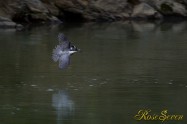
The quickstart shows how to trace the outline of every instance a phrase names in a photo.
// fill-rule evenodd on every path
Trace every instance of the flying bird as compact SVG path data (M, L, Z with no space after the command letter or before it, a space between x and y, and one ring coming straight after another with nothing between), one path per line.
M57 62L58 60L59 62L59 68L63 69L67 67L68 67L68 66L70 62L70 55L71 55L76 52L80 50L70 42L68 40L63 33L59 33L58 38L59 44L55 47L57 48L53 49L52 57L53 61Z

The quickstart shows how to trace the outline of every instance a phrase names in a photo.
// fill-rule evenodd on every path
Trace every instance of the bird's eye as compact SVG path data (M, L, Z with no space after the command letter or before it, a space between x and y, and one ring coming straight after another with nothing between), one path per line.
M76 47L72 45L70 48L72 50L76 48Z
M73 50L73 46L72 47L71 45L70 50Z

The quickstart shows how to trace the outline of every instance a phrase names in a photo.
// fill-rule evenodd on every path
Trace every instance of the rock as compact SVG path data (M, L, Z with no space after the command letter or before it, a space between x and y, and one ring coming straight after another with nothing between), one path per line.
M32 13L48 13L48 11L46 7L44 5L40 0L25 0L25 3L29 9Z
M15 28L20 27L18 28L22 27L23 29L23 26L14 22L10 19L2 16L0 16L0 28Z
M187 4L187 0L182 0L182 4L183 2L186 6Z
M15 28L16 24L15 22L11 21L11 19L1 16L0 17L0 28Z
M0 21L11 21L11 19L1 16L0 17Z
M33 13L35 14L30 14L31 21L47 21L48 19L48 15L44 13Z
M16 27L16 29L20 30L24 28L23 25L19 24L17 24Z
M152 7L149 5L145 3L141 3L135 6L134 7L133 12L131 16L133 18L152 18L153 19L158 18L162 18L161 14Z
M56 17L54 16L47 18L49 19L51 23L55 24L59 24L64 23Z
M185 16L186 18L187 14L187 11L185 7L186 6L182 4L174 1L175 0L163 0L159 1L157 0L157 2L155 4L158 10L164 15L174 15Z
M11 21L7 21L3 22L5 24L3 25L9 28L15 28L16 27L16 23Z
M96 20L106 21L127 20L132 18L153 19L158 19L162 18L162 16L166 17L167 16L174 16L187 17L187 0L52 0L8 0L4 1L0 1L0 16L0 21L10 21L22 23L24 22L28 23L33 22L42 22L46 21L59 22L58 18L63 19L68 19L68 21L75 21L79 20L84 21L98 21ZM1 18L2 17L7 17L5 18Z
M59 9L65 12L64 14L66 14L66 12L76 14L83 16L81 17L87 20L115 20L129 18L130 16L131 11L131 7L130 4L128 4L127 0L90 0L92 1L86 0L57 0L56 3Z
M74 13L83 13L85 9L89 6L88 5L87 3L86 5L84 1L86 0L56 0L55 4L60 10L65 11L66 11Z
M58 8L56 7L54 2L49 2L51 3L44 3L45 6L48 10L49 14L53 15L54 16L58 16L59 14L60 13Z
M16 27L16 23L11 21L2 21L4 22L0 22L0 28L15 28Z
M98 0L94 2L93 2L88 9L88 14L89 14L97 20L97 19L106 20L114 20L125 19L129 18L131 13L132 13L132 9L131 5L126 1L128 0L106 0L108 1L104 0Z
M14 21L22 23L22 22L27 23L34 22L38 22L51 21L51 16L58 16L59 12L58 8L54 5L55 3L51 1L43 0L44 1L36 0L19 0L19 5L15 3L11 5L14 6L15 10L15 12L12 17ZM43 2L47 1L46 2L46 3Z

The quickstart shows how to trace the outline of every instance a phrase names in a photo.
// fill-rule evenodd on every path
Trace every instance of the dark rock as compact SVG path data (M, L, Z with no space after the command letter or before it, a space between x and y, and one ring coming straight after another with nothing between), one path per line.
M157 0L157 2L155 4L158 10L164 15L177 15L186 17L187 15L187 11L185 7L185 5L175 1L176 0L165 0L159 1Z
M54 16L58 16L59 14L60 13L58 8L56 7L54 2L49 2L51 3L44 3L45 7L48 9L48 13Z
M51 23L55 24L59 24L64 23L56 17L54 16L52 16L47 19L49 19Z
M132 13L132 9L131 5L126 1L128 0L106 0L108 1L104 0L99 0L95 2L94 2L90 5L86 14L91 14L89 15L93 17L92 18L96 19L97 21L97 19L110 20L118 20L125 19L129 18L131 13Z
M32 13L34 14L30 14L30 16L31 20L38 21L47 21L48 19L48 15L44 13Z

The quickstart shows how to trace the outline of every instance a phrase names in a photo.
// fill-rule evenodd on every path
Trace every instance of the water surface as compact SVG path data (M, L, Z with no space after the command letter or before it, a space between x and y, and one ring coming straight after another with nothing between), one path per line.
M84 124L129 124L150 123L157 124L163 122L157 121L137 121L133 118L140 109L150 109L155 113L159 113L163 110L167 109L169 114L183 114L185 117L183 121L168 121L167 124L182 124L186 123L187 111L187 56L187 23L182 22L173 24L171 23L160 24L128 22L119 22L115 23L110 23L98 24L94 23L78 24L66 24L58 26L47 26L35 27L31 29L26 29L22 31L6 30L0 30L0 101L0 124ZM58 69L58 63L53 62L51 57L53 48L58 44L57 38L58 32L63 32L81 51L71 56L71 62L69 67L64 70Z

